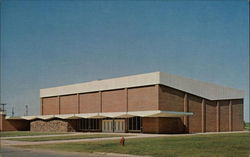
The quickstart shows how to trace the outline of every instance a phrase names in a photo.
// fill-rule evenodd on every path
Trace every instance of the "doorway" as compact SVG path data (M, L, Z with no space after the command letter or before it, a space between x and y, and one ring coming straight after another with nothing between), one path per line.
M123 119L117 119L115 120L103 120L102 123L102 131L105 132L115 132L124 133L126 131L125 126L125 120Z

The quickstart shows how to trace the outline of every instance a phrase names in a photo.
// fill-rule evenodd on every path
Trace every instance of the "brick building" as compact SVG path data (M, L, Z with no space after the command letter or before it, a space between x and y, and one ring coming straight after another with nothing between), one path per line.
M131 132L154 133L186 133L232 131L238 131L243 130L243 91L213 84L181 77L160 72L150 73L89 82L50 88L40 89L40 107L41 115L20 117L20 120L25 120L30 122L30 131L82 131L115 132ZM11 121L11 117L7 117L8 120Z

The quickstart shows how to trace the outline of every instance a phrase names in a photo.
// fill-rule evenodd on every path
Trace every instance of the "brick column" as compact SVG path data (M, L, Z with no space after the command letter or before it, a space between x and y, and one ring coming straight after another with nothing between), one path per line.
M232 131L232 102L230 99L229 104L229 131Z
M202 99L202 110L201 112L202 116L201 118L202 120L201 124L202 128L202 132L205 132L205 99Z
M157 85L156 83L155 87L156 101L157 108L160 110L160 106L159 101L160 97L159 93L160 95L159 88L160 88L158 83Z
M61 111L60 104L60 96L58 96L58 110L60 115L61 113L61 112L60 109Z
M189 94L185 93L184 98L184 112L188 112L188 95ZM188 130L188 116L184 116L184 124Z
M40 114L43 115L43 98L40 98Z
M81 94L77 93L77 101L78 109L78 113L80 113L80 95Z
M216 105L217 109L217 132L221 131L220 130L220 110L219 101L217 101L217 107Z
M128 89L126 88L124 89L125 95L125 100L126 108L126 112L128 112Z
M100 103L100 112L102 112L102 91L99 91L99 95Z

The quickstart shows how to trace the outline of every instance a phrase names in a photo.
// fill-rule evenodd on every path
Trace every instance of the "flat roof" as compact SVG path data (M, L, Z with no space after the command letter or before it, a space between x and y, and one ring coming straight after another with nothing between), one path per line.
M160 84L173 88L195 95L211 100L234 99L241 99L245 96L243 90L236 89L201 81L165 73L161 72L153 72L151 73L141 74L121 77L109 79L99 80L82 83L68 85L49 88L40 89L40 97L50 97L54 96L74 94L79 93L83 93L99 91L111 90L116 89L136 87Z

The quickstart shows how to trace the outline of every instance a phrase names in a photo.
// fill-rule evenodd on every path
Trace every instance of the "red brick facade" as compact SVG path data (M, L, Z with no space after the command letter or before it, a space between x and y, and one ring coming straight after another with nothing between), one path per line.
M44 99L43 98L41 102L42 104L42 114L44 115L57 114L61 113L58 111L60 110L59 105L59 97L57 96L55 97L51 97Z
M80 113L94 113L101 112L101 97L99 92L92 92L94 93L90 93L80 94L79 106L80 108Z
M152 86L146 86L148 87L130 88L128 90L128 111L140 111L153 110L157 110L158 108L157 100L158 96L157 97L156 88L158 87Z
M189 117L188 120L189 118L187 129L188 127L188 132L192 133L195 132L202 132L201 120L202 118L202 105L201 107L202 99L200 98L192 95L188 95L188 108L187 112L192 112L193 114L193 116L189 116Z
M205 115L206 118L204 119L206 119L205 124L206 128L205 126L206 129L204 130L207 132L216 132L217 128L217 115L216 117L217 113L216 102L210 101L206 100L208 101L205 101L206 110Z
M102 102L101 107L102 105L102 112L122 112L126 111L127 107L125 95L124 89L120 89L122 90L118 90L106 91L102 92L101 98Z
M153 85L149 86L139 87L121 89L106 91L100 91L89 93L81 93L72 95L42 98L41 102L42 114L46 115L49 114L54 114L85 113L108 112L144 111L149 110L161 110L183 112L192 112L194 115L178 118L143 118L143 132L152 133L168 133L191 132L189 133L204 132L229 131L237 131L243 129L243 99L231 100L218 100L213 101L200 97L172 88L161 85Z
M243 111L242 113L243 109L243 100L241 99L239 100L233 100L232 103L232 116L231 114L232 122L232 130L234 131L238 131L242 130L243 126Z

